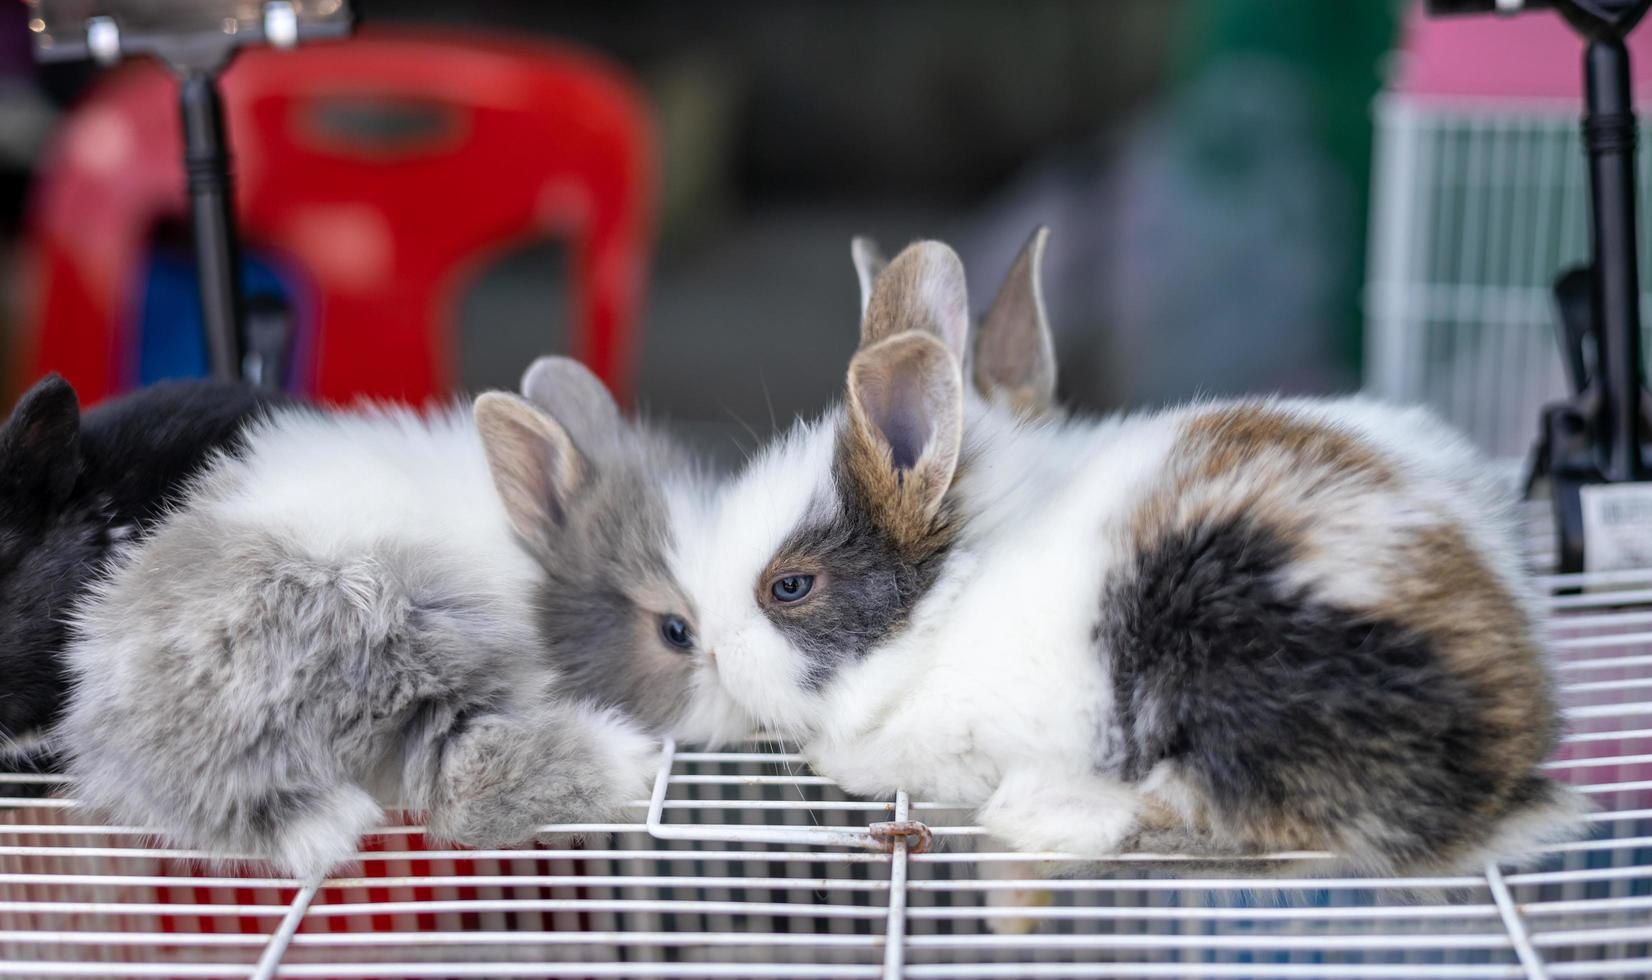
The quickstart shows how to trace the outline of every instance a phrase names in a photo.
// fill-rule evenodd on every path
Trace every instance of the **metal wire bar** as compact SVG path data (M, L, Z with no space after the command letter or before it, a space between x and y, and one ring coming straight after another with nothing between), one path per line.
M455 946L497 945L568 946L646 943L663 945L785 947L839 947L871 950L882 947L881 939L871 936L766 934L758 933L722 934L651 932L511 932L345 933L309 933L292 936L290 947ZM0 932L0 942L43 942L92 945L171 945L261 947L268 941L262 936L207 933L189 935L122 932L19 932Z
M760 965L671 963L667 964L606 964L588 963L548 964L391 963L382 965L332 964L321 967L298 965L286 967L281 975L291 977L342 978L396 976L413 978L436 977L623 977L627 978L672 977L739 977L787 979L792 978L840 978L879 977L877 967L843 966L819 964L797 965L764 964Z
M674 806L667 799L672 780L672 769L676 762L676 745L674 739L666 737L646 819L647 830L657 839L691 841L739 841L876 849L881 846L868 833L818 829L785 829L773 827L754 830L750 826L704 824L682 825L666 824L663 818L664 811ZM795 805L786 801L742 800L697 801L704 806L688 806L693 809L747 809L780 810L795 809ZM849 801L815 801L809 807L827 810L877 811L890 809L890 805Z
M1459 920L1494 920L1500 915L1498 908L1491 904L1430 906L1414 905L1335 907L1290 906L1276 907L1209 907L1189 906L1183 907L1119 905L1046 908L1035 914L1099 920L1240 921L1246 922L1320 920L1327 922L1446 919ZM913 909L909 914L914 920L956 918L967 912L972 915L984 914L982 909ZM989 914L1000 912L1022 915L1033 914L1024 909L984 910ZM1022 888L1036 886L1041 882L1019 882ZM1092 888L1109 888L1110 884L1091 883ZM961 882L961 887L987 882Z
M890 881L884 942L883 980L900 980L905 961L906 935L908 856L909 841L904 836L894 841L891 854ZM894 820L898 823L907 821L910 817L910 799L904 790L896 795Z
M319 883L309 883L296 894L286 914L275 930L268 945L248 980L268 980L275 976L288 947L319 889Z
M1652 666L1652 656L1622 656L1601 658L1590 660L1575 660L1557 665L1558 672L1565 673L1589 670L1605 670Z
M1501 919L1518 957L1530 980L1548 980L1546 965L1541 955L1533 948L1523 920L1510 894L1506 883L1497 865L1493 863L1486 866L1485 873L1489 888L1499 910Z
M1652 729L1632 729L1630 730L1576 733L1569 733L1560 739L1561 744L1610 740L1635 740L1652 738Z
M646 848L622 849L521 849L456 850L420 850L417 857L426 861L499 860L526 858L539 860L578 859L693 861L704 859L703 853L662 851ZM65 846L53 847L28 846L0 846L0 856L131 858L211 861L230 860L252 860L251 856L240 859L198 850L132 847ZM774 862L801 860L832 863L882 863L888 859L884 854L826 851L729 850L716 852L727 860ZM351 857L354 862L367 863L406 860L407 854L399 852L360 851Z
M1579 912L1636 909L1652 909L1652 896L1637 896L1605 899L1592 899L1525 903L1521 908L1528 918L1550 915L1561 915Z
M575 977L618 977L629 978L680 977L753 978L783 980L794 978L878 978L876 967L820 965L743 964L533 963L448 963L392 962L375 964L291 964L281 967L281 977L308 978L375 978L389 976L412 978L481 977L486 978L523 977L542 978ZM99 977L144 977L239 978L245 975L245 967L199 964L25 963L0 960L0 975Z
M913 949L996 949L1037 947L1063 949L1109 950L1160 950L1225 949L1262 951L1291 950L1335 950L1502 949L1511 947L1511 937L1502 932L1466 934L1336 935L1160 935L1138 934L1052 935L982 935L914 936L907 941Z
M1652 937L1652 925L1626 928L1560 931L1535 935L1531 940L1535 946L1553 946L1582 943L1601 943L1645 940Z
M971 963L948 963L943 966L917 965L909 967L905 975L912 980L927 978L1059 977L1066 978L1307 978L1330 980L1342 978L1417 980L1417 968L1411 965L1277 964L1178 963L1092 963L1070 964L1021 963L1013 964ZM1428 976L1434 980L1454 980L1458 978L1519 978L1525 976L1518 967L1487 965L1430 965Z
M504 884L540 887L579 886L591 887L610 886L680 887L689 888L724 887L803 888L814 890L882 891L888 888L887 883L874 880L818 878L633 875L431 875L358 878L329 878L322 883L324 888L391 887L442 883L452 885ZM106 886L128 885L162 887L177 883L174 877L143 875L85 875L50 873L15 874L0 874L0 884L36 884ZM294 889L298 882L288 879L273 879L218 877L191 877L190 882L197 887Z

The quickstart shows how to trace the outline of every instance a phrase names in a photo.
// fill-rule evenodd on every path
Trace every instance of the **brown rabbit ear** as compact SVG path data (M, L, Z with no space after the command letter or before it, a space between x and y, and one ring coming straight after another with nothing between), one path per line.
M862 321L861 348L865 349L887 338L911 331L925 333L938 339L958 365L964 363L969 326L968 296L963 266L955 252L945 244L933 241L920 241L904 249L876 276Z
M535 360L524 373L520 389L525 398L555 419L586 452L597 452L620 437L624 423L619 407L602 381L583 364L571 358L559 356L544 356Z
M963 409L961 373L956 359L935 336L913 331L884 339L856 353L848 372L848 419L841 446L843 466L860 491L875 521L905 552L921 551L933 534L944 497L955 475L960 453Z
M1049 229L1042 225L1036 229L1015 260L978 333L974 347L973 384L982 395L1027 416L1043 415L1053 409L1056 389L1056 367L1054 347L1041 288L1041 267Z
M573 501L588 479L589 465L561 424L522 398L501 391L482 394L474 405L474 415L494 482L515 531L528 542L542 540L548 528L564 526Z
M859 285L861 314L864 319L870 300L874 282L879 274L887 267L888 263L875 241L867 236L855 236L851 242L851 257L856 270Z

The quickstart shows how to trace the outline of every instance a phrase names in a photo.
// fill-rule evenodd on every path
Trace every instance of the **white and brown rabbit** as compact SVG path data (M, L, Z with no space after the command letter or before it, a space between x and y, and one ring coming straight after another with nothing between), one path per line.
M123 821L160 829L181 845L220 854L268 857L285 870L308 878L347 860L388 804L427 809L432 835L478 846L525 841L543 824L608 820L645 789L656 747L644 726L610 706L618 700L637 700L659 721L686 725L693 640L678 612L683 602L665 570L675 521L695 511L704 495L698 468L673 443L622 417L600 381L572 360L546 357L523 378L525 399L497 392L433 418L390 409L324 415L288 410L249 430L241 456L219 460L148 540L128 551L77 617L78 636L68 653L75 691L58 736L81 799ZM621 676L649 688L646 698L624 698ZM592 669L600 658L613 666L612 679Z
M681 567L720 686L763 726L801 739L815 767L853 792L882 795L899 789L976 807L988 832L1020 849L1104 857L1154 834L1200 840L1210 852L1333 851L1354 867L1382 872L1461 868L1572 832L1577 802L1539 770L1558 728L1551 681L1503 504L1471 447L1428 414L1358 399L1225 401L1100 421L1034 417L970 390L968 301L962 267L950 249L933 242L914 244L874 277L843 405L774 442L723 490L697 565Z

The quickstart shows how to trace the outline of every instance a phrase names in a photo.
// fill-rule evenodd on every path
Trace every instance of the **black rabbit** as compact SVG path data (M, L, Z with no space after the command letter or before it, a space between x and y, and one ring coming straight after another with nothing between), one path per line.
M111 551L121 542L143 534L177 499L184 486L218 450L234 450L242 425L268 407L292 401L284 394L232 383L201 381L164 382L82 412L75 391L68 382L54 374L41 380L25 394L0 430L0 679L0 761L32 754L62 707L65 683L60 661L74 605L97 579Z

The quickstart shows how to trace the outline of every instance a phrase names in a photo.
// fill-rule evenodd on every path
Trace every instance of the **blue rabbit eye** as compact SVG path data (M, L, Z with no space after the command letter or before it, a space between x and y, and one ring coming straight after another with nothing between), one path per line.
M771 584L771 594L778 601L784 603L794 603L806 597L812 590L815 579L813 575L794 574L779 577Z
M681 617L670 615L662 618L660 627L661 635L667 644L677 648L686 650L691 648L693 644L693 637L688 625Z

